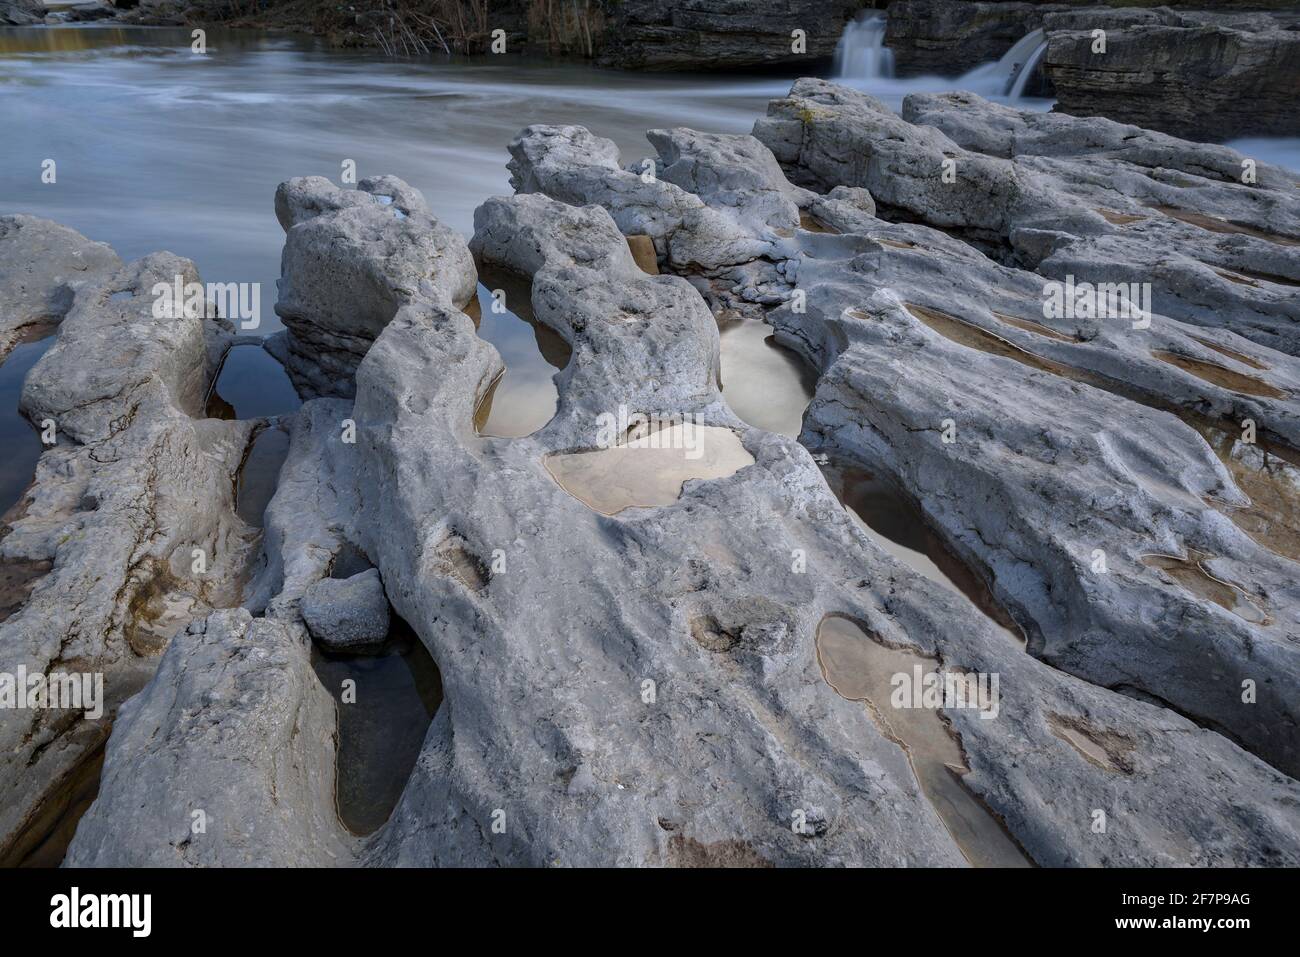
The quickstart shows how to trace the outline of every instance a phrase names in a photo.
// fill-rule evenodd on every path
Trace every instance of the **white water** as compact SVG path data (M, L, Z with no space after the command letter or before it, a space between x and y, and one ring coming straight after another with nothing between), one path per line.
M1045 35L1041 29L1035 29L1021 39L997 61L978 66L955 82L958 87L994 99L1006 98L1013 102L1023 99L1023 90L1046 49Z
M848 24L837 45L834 56L834 75L838 78L865 81L893 77L893 53L884 44L886 19L883 14L863 14Z
M1017 67L1012 84L1008 92L1010 99L1013 103L1022 99L1024 89L1028 81L1033 75L1047 49L1047 44L1045 40L1040 40L1039 44L1034 49L1022 66Z

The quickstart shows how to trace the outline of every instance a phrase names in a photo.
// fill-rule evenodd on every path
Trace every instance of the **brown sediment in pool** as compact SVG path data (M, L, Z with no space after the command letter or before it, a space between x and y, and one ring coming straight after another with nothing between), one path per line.
M658 275L659 271L656 251L652 239L648 234L628 235L626 241L635 262L642 271L649 275Z
M974 324L937 310L912 303L905 303L907 310L927 326L955 343L993 355L1009 358L1034 369L1076 379L1084 374L1063 364L1037 355L1009 341Z
M1136 744L1130 737L1113 731L1097 729L1082 718L1048 714L1047 723L1052 733L1066 742L1091 764L1108 771L1130 773L1134 770L1130 758Z
M949 550L941 538L928 524L917 506L866 470L839 464L821 466L828 486L858 526L882 549L928 579L966 597L985 615L1019 645L1025 645L1024 634L1007 610L997 601L984 579Z
M474 320L479 336L497 349L506 367L490 384L474 408L473 423L477 435L496 438L517 438L529 435L546 425L553 417L558 404L558 391L552 377L568 364L572 351L567 341L552 329L536 320L531 303L532 284L529 278L494 265L480 265L480 283L473 310L468 307L464 310Z
M1300 245L1300 239L1285 236L1265 231L1252 226L1235 223L1213 216L1163 205L1153 205L1149 207L1169 217L1211 232L1222 234L1245 235L1282 245L1293 246Z
M897 697L897 689L919 683L917 679L940 671L938 660L912 650L888 647L847 617L829 614L819 624L815 639L818 662L827 684L842 698L863 703L882 734L904 751L917 783L964 857L974 866L1023 867L1034 865L994 813L963 784L962 777L970 769L960 740L938 708L921 706L923 702L906 702ZM974 692L975 676L949 671L946 679L963 688L968 702L989 705L997 702L980 701ZM894 707L896 701L910 705Z
M800 226L805 232L839 235L840 231L826 223L809 212L803 211L800 215Z
M1079 337L1058 331L1038 322L1013 316L994 310L993 315L999 320L1020 329L1048 338L1064 342L1077 343L1081 341Z
M1194 340L1203 346L1251 367L1256 369L1265 371L1269 369L1269 366L1237 350L1230 348L1200 337L1192 336Z
M1279 454L1277 449L1260 442L1249 444L1241 441L1237 434L1204 421L1191 421L1193 425L1229 471L1236 485L1250 500L1249 506L1222 508L1229 518L1260 545L1287 558L1300 562L1300 466Z
M1136 222L1144 221L1147 217L1122 213L1104 208L1096 208L1095 211L1110 223L1117 225L1127 225Z
M737 434L729 428L682 422L630 438L613 447L547 455L543 463L551 477L567 492L593 510L610 517L631 507L654 507L670 505L679 500L685 481L697 479L709 480L727 477L755 462Z
M1204 565L1205 560L1212 558L1209 554L1189 548L1187 558L1161 554L1149 554L1141 557L1142 564L1158 570L1185 590L1200 598L1210 601L1251 623L1264 624L1270 620L1263 610L1248 598L1242 589L1213 575Z
M313 646L312 665L322 685L335 698L338 717L336 768L336 802L339 818L352 833L363 836L374 832L387 821L399 800L419 756L427 730L443 699L440 671L419 638L405 622L395 616L388 639L377 655L331 655ZM344 681L353 681L354 701L344 699Z
M1256 377L1237 372L1220 365L1166 350L1152 350L1151 355L1160 360L1183 370L1205 381L1237 393L1269 398L1283 398L1287 396L1286 392L1271 385Z

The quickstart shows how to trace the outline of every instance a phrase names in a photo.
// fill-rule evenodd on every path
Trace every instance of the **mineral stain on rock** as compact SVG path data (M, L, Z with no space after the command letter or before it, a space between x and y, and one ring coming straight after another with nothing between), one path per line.
M319 681L335 699L338 718L336 800L339 818L352 833L364 836L384 825L398 801L418 757L428 727L442 701L441 675L424 645L408 624L394 615L388 641L375 655L331 655L313 646L312 663Z
M592 510L611 516L631 507L653 507L670 505L680 498L685 481L720 479L731 475L755 461L734 431L729 428L680 423L629 440L615 447L548 455L543 464L557 484Z
M1156 554L1143 556L1141 560L1145 566L1158 570L1189 592L1214 603L1247 621L1255 623L1266 623L1269 617L1260 607L1250 600L1240 588L1213 575L1204 564L1212 555L1189 548L1187 557Z
M991 811L960 780L969 769L961 744L939 710L925 707L894 707L891 702L894 675L910 679L917 665L926 673L939 671L937 660L912 651L887 647L846 617L828 614L817 627L816 642L818 661L826 682L843 698L863 703L882 734L904 750L918 784L963 855L973 866L1022 867L1034 865Z

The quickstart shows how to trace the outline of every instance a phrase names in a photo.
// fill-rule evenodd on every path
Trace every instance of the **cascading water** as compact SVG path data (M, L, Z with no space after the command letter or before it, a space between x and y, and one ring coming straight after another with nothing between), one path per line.
M1047 49L1047 43L1042 30L1034 30L1017 44L1018 47L1037 35L1037 42L1021 66L1012 65L1015 72L1006 92L1012 101L1019 100L1022 96L1027 83L1034 73Z
M834 56L834 72L838 78L864 80L893 77L893 53L884 44L886 20L884 15L876 13L862 16L846 25L845 30L837 44Z
M1020 100L1026 85L1046 50L1046 40L1043 30L1037 29L1027 34L1002 56L998 61L984 64L973 69L958 81L961 88L970 90L983 96L1006 97L1011 100Z

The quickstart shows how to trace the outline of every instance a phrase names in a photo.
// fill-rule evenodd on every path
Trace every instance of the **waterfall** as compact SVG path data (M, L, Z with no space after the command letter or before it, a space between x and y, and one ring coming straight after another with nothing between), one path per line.
M1017 44L1017 48L1027 40L1037 35L1037 43L1024 61L1023 66L1018 67L1007 89L1007 93L1012 101L1018 100L1022 97L1026 84L1033 74L1047 49L1047 43L1040 29L1032 32Z
M834 73L837 78L856 80L866 80L891 77L893 73L893 54L884 44L886 20L884 15L877 13L864 15L848 23L837 45L834 56Z
M1026 84L1048 48L1048 41L1042 30L1032 30L1016 42L997 63L995 74L1002 82L1002 95L1007 96L1014 100L1021 99Z

